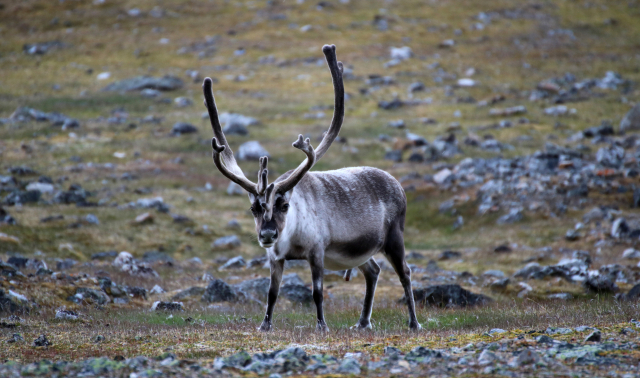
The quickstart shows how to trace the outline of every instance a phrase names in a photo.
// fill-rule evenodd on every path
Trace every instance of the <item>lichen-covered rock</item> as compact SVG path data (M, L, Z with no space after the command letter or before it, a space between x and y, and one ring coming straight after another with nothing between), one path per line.
M219 279L215 279L210 281L202 297L202 301L207 302L217 302L234 301L237 299L237 295L234 289L229 285L225 282Z
M481 294L476 294L466 290L456 284L451 284L449 285L440 285L430 286L426 288L416 289L413 290L414 298L417 304L442 307L457 306L464 307L469 306L482 305L492 301L490 298ZM405 301L404 297L400 300Z

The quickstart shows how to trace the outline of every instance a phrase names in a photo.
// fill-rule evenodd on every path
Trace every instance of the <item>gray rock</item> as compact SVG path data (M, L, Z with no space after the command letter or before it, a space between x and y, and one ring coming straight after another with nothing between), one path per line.
M478 364L481 366L485 366L491 364L495 361L497 360L497 358L496 354L492 352L487 349L486 349L481 352L481 353L478 358Z
M219 268L220 271L234 269L238 269L246 267L247 264L242 256L236 256L236 257L229 259L224 265Z
M616 169L621 168L624 162L625 155L625 151L622 147L613 145L608 147L603 147L598 150L596 154L596 161L602 166Z
M81 303L85 302L94 303L99 305L103 305L112 301L107 294L103 291L90 288L81 288L76 289L75 295L71 298L75 301Z
M100 223L99 219L93 214L88 214L84 219L87 223L97 225L101 224Z
M207 287L205 292L202 296L202 301L207 302L216 302L235 301L237 298L237 294L233 288L229 285L223 281L219 279L215 279L210 281Z
M64 309L60 309L56 311L55 317L56 319L65 320L78 320L79 317L77 313L73 311Z
M597 273L593 274L589 274L583 285L590 291L597 293L615 293L618 289L615 283L615 278L607 274Z
M162 91L169 91L181 88L184 84L182 80L176 77L167 75L168 76L160 77L140 76L115 82L106 86L102 91L114 91L118 92L137 91L145 89L154 89Z
M522 209L520 208L513 208L511 209L510 209L508 214L504 215L499 218L498 219L496 223L499 224L509 224L521 221L523 218Z
M197 127L189 123L183 122L178 122L172 127L171 132L171 134L176 135L181 135L186 134L197 133L198 131Z
M588 342L601 342L601 331L597 330L595 330L586 337L584 341L585 343Z
M143 254L142 259L143 261L148 263L165 262L173 262L174 260L173 258L166 253L157 251L148 251Z
M573 299L573 295L572 295L569 293L558 293L554 294L551 294L546 297L549 299L565 300L569 300Z
M413 292L415 303L427 306L434 306L443 307L458 306L462 307L480 305L488 303L492 301L490 298L480 294L476 294L466 290L456 284L451 284L449 285L436 285L425 288L414 289ZM405 296L400 300L405 302Z
M514 273L514 277L523 278L527 278L531 276L533 274L538 272L542 270L542 268L539 263L535 262L532 262L528 264L523 268L519 270Z
M548 327L545 332L550 335L565 334L570 334L574 332L572 329L568 328L561 328L563 327L558 328L552 327Z
M173 301L178 301L186 299L190 297L198 296L202 296L205 292L205 288L201 287L194 286L192 287L184 290L175 295L170 299Z
M515 368L527 365L532 365L530 364L536 365L542 362L542 358L537 352L530 349L526 349L518 353L518 355L511 360L508 365L511 367Z
M175 302L155 301L151 308L154 311L184 311L184 306L182 302Z
M265 156L270 157L269 152L263 147L262 147L258 141L249 141L240 145L238 149L237 156L238 160L254 160L256 161Z
M338 368L337 372L341 374L352 374L357 375L361 373L361 367L360 363L356 360L352 358L345 358L340 364Z
M640 259L640 251L633 248L628 248L630 249L627 249L623 252L622 257L626 259Z
M15 302L15 297L5 294L4 289L0 289L0 314L11 313L15 313L26 312L26 308Z
M499 270L488 270L483 273L483 277L484 276L499 278L504 278L505 276L504 272L503 272Z
M40 42L25 44L23 46L23 52L29 55L42 55L54 50L63 48L65 45L64 43L58 40L51 40L53 41Z
M38 347L47 347L53 344L49 341L44 333L37 338L34 340L33 345L33 346Z
M75 260L67 258L68 259L61 260L63 259L56 259L56 269L59 270L65 270L69 269L74 266L77 262Z
M239 185L233 182L230 182L227 188L226 193L231 196L234 195L240 195L238 196L246 195L246 193L243 188Z
M542 344L553 344L554 340L554 339L546 335L541 335L536 338L537 343Z
M623 118L620 123L620 129L619 127L620 132L624 132L632 130L640 130L640 103L635 105L632 109L627 112Z
M236 123L232 123L223 127L223 131L225 135L236 135L245 136L249 134L247 127L241 124Z
M625 218L616 218L612 224L611 232L611 236L617 239L624 237L629 233L630 229L628 224Z
M395 162L402 162L402 151L398 150L391 150L386 152L384 158L385 160L389 160Z
M283 279L283 283L280 289L280 294L292 302L297 303L311 303L313 300L312 291L305 286L297 283L285 283Z
M241 242L239 238L235 235L229 235L216 239L212 244L212 248L216 250L221 250L232 249L240 246Z

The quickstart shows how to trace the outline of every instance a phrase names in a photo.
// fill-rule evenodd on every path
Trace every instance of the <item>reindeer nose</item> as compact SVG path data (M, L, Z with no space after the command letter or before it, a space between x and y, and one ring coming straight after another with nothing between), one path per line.
M260 236L264 243L265 242L270 242L274 240L277 236L277 230L273 229L265 229L260 231Z

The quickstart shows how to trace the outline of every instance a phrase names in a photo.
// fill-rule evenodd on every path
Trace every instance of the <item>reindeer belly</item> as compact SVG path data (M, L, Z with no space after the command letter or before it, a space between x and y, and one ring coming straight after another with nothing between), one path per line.
M326 247L324 254L324 260L325 268L332 270L341 270L353 268L362 265L374 255L382 249L384 241L383 236L376 234L368 234L355 239L343 242L335 242Z

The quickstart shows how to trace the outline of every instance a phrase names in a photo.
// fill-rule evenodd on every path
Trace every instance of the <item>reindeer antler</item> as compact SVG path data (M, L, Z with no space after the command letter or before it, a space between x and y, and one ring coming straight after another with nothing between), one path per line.
M221 127L218 116L218 113L212 90L212 80L208 77L204 79L203 86L204 98L205 96L204 104L208 111L209 116L214 135L212 140L213 156L214 163L220 172L232 181L239 185L245 190L251 194L258 195L258 188L256 184L246 178L244 174L238 165L234 157L233 152L229 146ZM223 163L221 157L225 158Z

